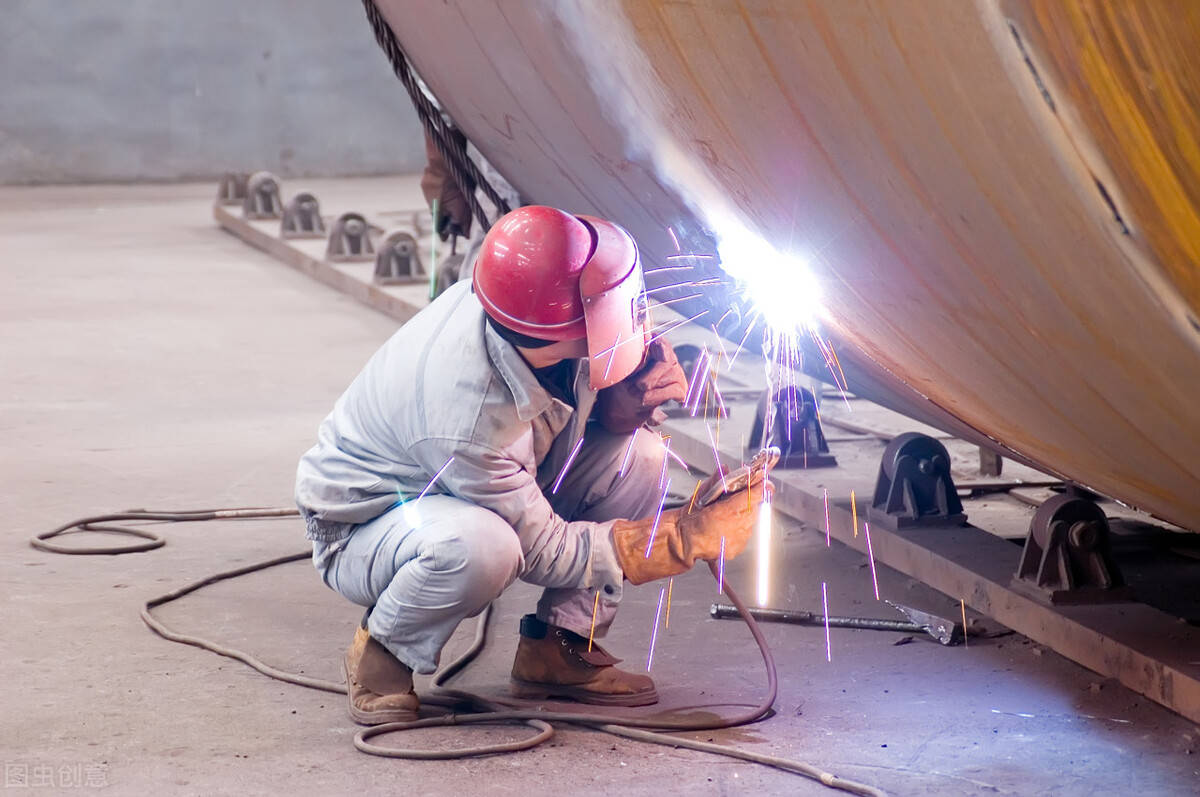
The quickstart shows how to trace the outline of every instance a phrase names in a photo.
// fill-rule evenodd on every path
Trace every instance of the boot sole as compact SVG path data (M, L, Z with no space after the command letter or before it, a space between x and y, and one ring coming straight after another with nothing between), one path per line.
M349 695L350 673L345 660L343 660L343 672L345 676L347 685L347 696L349 715L355 723L366 726L372 726L397 722L415 722L419 717L417 710L399 709L391 709L372 711L365 711L356 707Z
M529 700L564 699L594 705L632 707L650 705L659 702L656 688L646 692L631 694L611 695L592 692L583 688L564 685L553 685L524 681L513 677L510 681L510 693L519 698Z

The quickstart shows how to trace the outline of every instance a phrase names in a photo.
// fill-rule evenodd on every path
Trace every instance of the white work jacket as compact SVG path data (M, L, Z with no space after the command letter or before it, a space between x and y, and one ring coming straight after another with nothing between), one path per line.
M373 519L402 502L414 500L428 486L428 494L449 494L493 511L514 527L525 557L524 580L547 587L584 588L622 584L622 572L612 548L610 522L567 521L555 514L543 492L582 435L596 397L588 382L587 362L581 360L574 383L576 408L553 397L544 389L517 350L487 325L485 314L469 283L458 282L399 329L371 358L319 427L317 444L302 457L297 474L296 501L305 519L308 539L330 542L349 536L357 525Z

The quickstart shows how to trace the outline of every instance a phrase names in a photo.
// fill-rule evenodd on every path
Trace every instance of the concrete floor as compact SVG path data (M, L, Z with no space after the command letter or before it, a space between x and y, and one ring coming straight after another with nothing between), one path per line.
M58 557L28 548L29 535L82 515L134 507L173 508L289 504L295 463L340 391L394 327L393 322L244 246L211 224L210 185L0 189L0 483L4 525L0 571L4 664L0 748L7 786L35 792L105 787L110 794L418 793L641 794L830 793L808 780L747 764L565 728L545 747L509 757L419 764L357 754L341 697L270 681L235 662L152 636L137 617L143 600L220 569L305 548L295 520L169 526L164 550L118 557ZM899 794L1078 795L1195 794L1200 780L1200 728L1018 636L973 641L965 650L922 642L895 647L896 635L834 630L830 665L819 629L767 627L782 678L776 717L752 727L699 737L808 761ZM162 616L182 629L251 650L275 665L333 679L359 612L320 584L307 564L297 563L211 588L163 610ZM761 667L741 625L706 618L715 590L706 571L676 580L670 628L660 634L653 670L667 705L753 701L763 687ZM807 531L790 528L776 552L788 577L773 601L781 606L819 608L821 581L829 584L831 613L888 615L873 600L863 557ZM503 686L515 643L515 619L531 605L535 591L519 584L499 601L494 642L461 682L489 691ZM658 587L631 589L609 646L634 667L644 666ZM957 603L886 569L880 573L883 596L950 614ZM520 730L426 732L418 741L432 746L516 735ZM372 190L395 193L397 207L417 207L413 180L371 182ZM727 569L732 583L749 587L747 556ZM325 202L347 185L308 181Z

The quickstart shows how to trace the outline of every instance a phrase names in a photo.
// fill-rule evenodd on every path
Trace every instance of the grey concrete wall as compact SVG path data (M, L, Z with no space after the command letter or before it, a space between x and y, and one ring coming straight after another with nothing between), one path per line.
M212 176L226 170L271 169L282 176L379 174L417 171L425 161L420 127L406 95L374 40L360 3L348 0L10 0L0 8L0 183L162 180Z

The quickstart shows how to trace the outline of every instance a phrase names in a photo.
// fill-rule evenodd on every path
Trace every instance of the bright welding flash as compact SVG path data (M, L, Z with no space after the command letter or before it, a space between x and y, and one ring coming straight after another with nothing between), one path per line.
M801 332L815 327L824 313L821 292L807 259L800 254L781 251L739 223L730 223L718 226L718 248L722 269L741 284L746 296L774 334L783 338L794 338Z
M757 526L757 602L759 606L766 607L768 598L770 570L770 543L772 520L772 508L769 500L765 500L760 504Z

